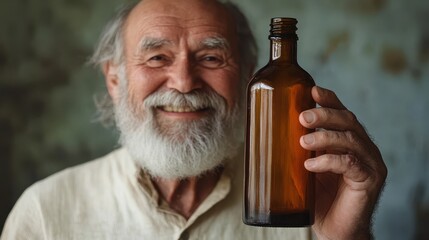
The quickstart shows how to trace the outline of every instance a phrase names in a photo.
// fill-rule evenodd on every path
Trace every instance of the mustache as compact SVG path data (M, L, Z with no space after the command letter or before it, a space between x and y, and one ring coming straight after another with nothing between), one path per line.
M227 110L227 104L225 99L213 90L209 90L197 89L192 91L188 93L182 93L176 90L172 89L168 90L157 91L153 93L146 98L143 103L145 109L150 109L168 106L175 107L189 108L197 110L200 109L212 109L219 114L226 114Z

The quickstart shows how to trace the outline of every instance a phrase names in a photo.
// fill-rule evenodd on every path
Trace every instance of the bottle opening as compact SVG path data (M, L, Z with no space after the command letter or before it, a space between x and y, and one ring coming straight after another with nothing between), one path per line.
M271 26L270 32L269 39L286 38L295 39L293 40L298 40L298 37L296 33L297 29L296 25L297 25L298 21L294 18L281 17L271 18L271 22L270 26Z

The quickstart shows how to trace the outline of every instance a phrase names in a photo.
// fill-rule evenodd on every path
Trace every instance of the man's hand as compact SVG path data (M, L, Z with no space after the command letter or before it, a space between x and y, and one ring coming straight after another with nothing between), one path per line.
M348 111L332 91L318 87L312 87L312 97L321 107L308 110L301 113L299 119L301 124L306 127L320 130L301 137L300 142L303 148L318 152L317 157L306 160L305 165L306 169L316 173L316 203L315 222L313 229L319 239L371 239L371 223L372 215L387 175L387 169L379 151L353 113Z

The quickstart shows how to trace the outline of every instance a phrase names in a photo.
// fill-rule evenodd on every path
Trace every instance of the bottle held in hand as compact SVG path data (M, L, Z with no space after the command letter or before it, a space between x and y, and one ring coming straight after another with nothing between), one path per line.
M255 74L248 86L247 93L247 128L245 159L244 211L243 216L244 223L249 225L273 227L300 227L312 225L314 221L314 174L304 169L304 160L314 157L315 153L301 148L299 141L300 137L313 131L305 128L298 122L299 115L302 111L316 107L311 95L311 88L315 85L312 77L297 64L297 39L296 29L297 20L292 18L272 18L269 38L271 45L269 63Z

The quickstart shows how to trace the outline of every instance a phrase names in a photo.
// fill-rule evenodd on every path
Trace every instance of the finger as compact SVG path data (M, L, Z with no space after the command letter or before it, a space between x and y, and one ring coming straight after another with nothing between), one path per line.
M332 172L337 174L341 174L345 177L355 182L362 182L368 179L370 175L370 170L363 164L359 161L357 157L351 154L335 155L337 154L325 154L318 157L306 160L304 163L305 168L309 171L318 173L327 172Z
M301 113L299 117L299 121L304 127L312 129L322 129L342 131L352 131L356 132L359 137L367 142L372 142L371 138L367 133L365 127L360 123L355 114L348 110L347 109L341 110L329 108L315 108L313 109L307 110Z
M323 107L325 107L337 109L346 109L346 108L341 102L337 96L333 91L317 86L314 86L312 89L311 93L313 98L316 103Z
M369 154L368 149L364 141L355 133L351 131L317 131L312 133L305 135L300 138L300 143L302 147L308 150L315 151L337 151L343 153L352 153L360 158L366 158Z
M348 131L356 131L360 137L364 138L367 136L366 132L364 128L357 119L357 118L353 113L348 110L341 110L329 108L316 108L308 110L301 113L299 117L300 122L304 127L312 129L321 128L329 130Z
M352 130L349 126L358 126L360 125L355 115L351 112L347 110L341 110L329 108L316 108L308 110L301 113L299 117L299 121L304 127L311 128L320 128L342 130Z

